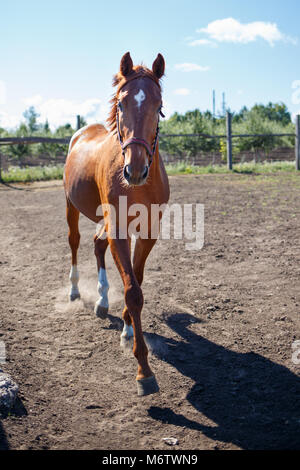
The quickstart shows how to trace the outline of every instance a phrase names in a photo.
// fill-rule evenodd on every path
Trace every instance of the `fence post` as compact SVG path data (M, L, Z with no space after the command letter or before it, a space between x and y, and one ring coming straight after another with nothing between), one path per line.
M232 170L232 117L231 113L227 111L226 116L226 132L227 152L227 166L228 170Z
M300 170L300 115L296 115L296 123L295 130L296 128L295 145L295 158L296 170Z
M1 183L3 182L2 177L2 156L0 152L0 183Z
M77 130L79 130L81 126L80 123L80 115L77 115Z

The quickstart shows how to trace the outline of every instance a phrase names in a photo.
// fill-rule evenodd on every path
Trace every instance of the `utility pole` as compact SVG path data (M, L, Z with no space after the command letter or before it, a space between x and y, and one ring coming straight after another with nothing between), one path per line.
M226 112L226 107L225 96L225 92L223 92L222 95L222 113L225 118Z
M231 113L227 111L226 116L226 130L227 156L227 166L228 170L232 170L232 117Z
M296 115L296 124L295 129L296 127L295 146L295 156L296 170L300 170L300 115Z

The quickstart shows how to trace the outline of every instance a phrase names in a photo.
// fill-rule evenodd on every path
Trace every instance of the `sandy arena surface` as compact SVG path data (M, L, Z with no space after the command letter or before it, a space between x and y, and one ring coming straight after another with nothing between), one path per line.
M300 176L283 174L264 176L215 175L170 177L172 203L203 203L205 207L205 243L203 249L195 252L185 250L186 240L159 240L147 262L143 287L144 298L143 327L151 352L150 363L160 386L160 393L144 397L137 397L135 378L138 366L132 353L124 352L119 345L123 296L121 280L108 251L107 258L110 306L109 318L101 320L94 315L93 306L97 298L97 276L93 245L94 224L81 215L80 221L81 241L79 263L81 300L72 303L68 301L70 258L65 217L65 200L61 181L0 187L0 338L6 345L7 361L2 367L20 384L19 398L14 410L0 421L0 449L166 449L163 437L178 438L176 449L300 449L300 365L293 361L293 342L300 339Z

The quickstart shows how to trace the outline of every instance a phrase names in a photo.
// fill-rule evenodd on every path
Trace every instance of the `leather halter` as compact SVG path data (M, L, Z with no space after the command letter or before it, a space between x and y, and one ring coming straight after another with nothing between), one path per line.
M119 102L118 100L116 115L116 120L117 132L120 145L122 149L122 153L125 158L125 150L129 145L136 144L142 145L146 150L149 156L149 167L151 165L156 148L157 143L159 134L159 116L158 119L156 131L156 132L152 147L143 139L141 138L132 137L128 139L127 139L124 143L120 132L119 123ZM160 110L159 114L160 116L165 117L161 110ZM135 77L138 78L140 77Z

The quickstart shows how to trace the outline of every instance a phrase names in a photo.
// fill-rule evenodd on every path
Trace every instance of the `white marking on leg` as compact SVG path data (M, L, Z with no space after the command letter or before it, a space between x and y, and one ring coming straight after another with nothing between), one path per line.
M145 100L146 96L143 90L141 88L138 93L135 96L134 94L134 99L136 100L138 108L140 109L142 102Z
M73 299L80 296L78 288L79 274L77 267L77 265L72 265L70 272L69 277L71 283L70 298Z
M100 269L98 275L98 292L100 297L96 303L96 307L99 306L107 308L109 307L108 298L109 283L108 283L106 275L106 271L105 269L100 267Z
M128 339L134 336L134 334L133 327L131 325L127 325L125 321L124 320L124 325L123 330L121 336Z
M124 325L123 330L120 336L120 346L126 350L131 349L132 347L132 342L134 334L133 328L131 325L127 325L125 321L124 320Z

